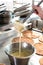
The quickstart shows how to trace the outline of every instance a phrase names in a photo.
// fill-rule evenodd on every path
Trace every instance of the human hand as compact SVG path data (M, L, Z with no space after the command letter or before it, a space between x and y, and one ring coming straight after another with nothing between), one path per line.
M42 20L43 18L43 11L41 7L34 5L33 8L35 11L35 13L41 17Z

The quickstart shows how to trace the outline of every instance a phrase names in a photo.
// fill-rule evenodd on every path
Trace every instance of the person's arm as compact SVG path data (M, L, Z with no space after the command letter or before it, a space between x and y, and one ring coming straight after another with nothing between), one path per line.
M33 6L33 8L35 11L35 13L41 17L42 20L43 18L43 11L41 7L39 6Z

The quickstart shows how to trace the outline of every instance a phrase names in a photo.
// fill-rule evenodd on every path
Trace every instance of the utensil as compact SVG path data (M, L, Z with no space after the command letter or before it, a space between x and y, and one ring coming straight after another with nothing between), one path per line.
M29 10L25 10L20 12L15 13L15 17L20 16L27 15L31 13L31 11Z
M22 21L25 22L26 22L26 21L30 16L33 12L34 13L35 10L32 10L30 14L26 15L28 16ZM39 6L43 1L43 0L41 0L38 4L37 6Z
M34 47L28 43L24 42L22 42L22 46L21 47L23 51L23 49L27 50L31 50L29 51L33 53L32 54L28 56L24 57L16 57L11 55L10 53L12 52L16 52L19 48L19 44L20 43L16 42L12 44L10 44L6 47L5 48L5 53L8 55L10 62L11 65L28 65L29 60L33 55L35 51Z
M26 8L30 7L27 5L30 5L30 3L27 4L22 6L14 10L14 13L17 12L24 10L26 10Z

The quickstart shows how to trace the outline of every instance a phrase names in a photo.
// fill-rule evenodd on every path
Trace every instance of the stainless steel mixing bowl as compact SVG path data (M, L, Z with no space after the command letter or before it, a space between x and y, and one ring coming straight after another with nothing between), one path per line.
M33 53L29 56L23 57L16 57L11 55L10 53L13 52L17 51L19 48L19 43L14 43L10 44L5 47L5 53L8 55L10 62L11 65L28 65L29 60L32 55L34 54L35 50L33 46L28 43L24 42L22 42L22 44L21 48L24 49L29 50Z

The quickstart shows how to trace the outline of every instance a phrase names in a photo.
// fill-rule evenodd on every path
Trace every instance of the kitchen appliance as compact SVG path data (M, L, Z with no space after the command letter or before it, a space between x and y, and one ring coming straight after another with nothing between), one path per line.
M19 12L25 10L29 7L30 3L27 4L15 9L14 12L14 13Z

